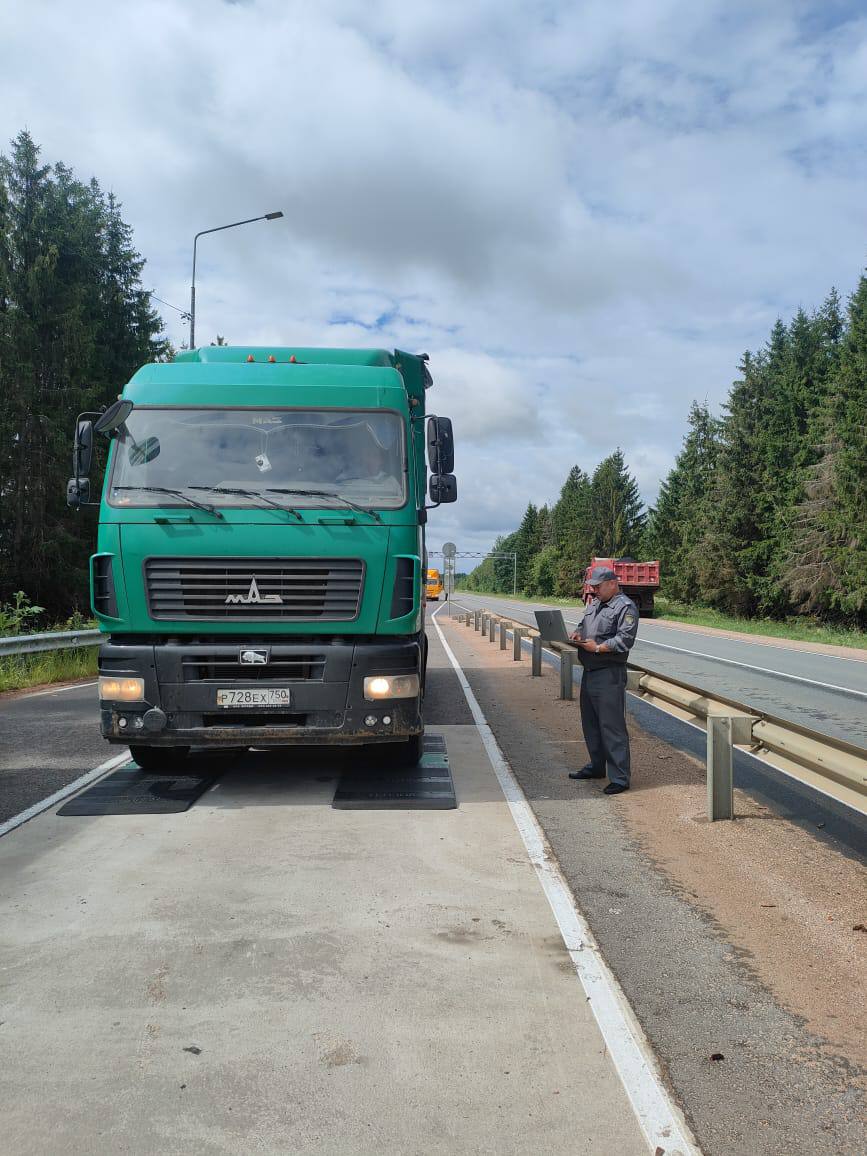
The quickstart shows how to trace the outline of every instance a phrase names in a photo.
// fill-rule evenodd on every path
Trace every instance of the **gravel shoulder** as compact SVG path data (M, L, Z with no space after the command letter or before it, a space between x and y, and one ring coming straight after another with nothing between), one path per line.
M599 783L573 783L566 774L585 760L577 704L558 701L556 674L548 667L541 679L530 679L528 661L517 663L472 631L441 614L438 618L602 948L644 1028L707 1156L774 1156L783 1151L867 1153L864 1129L867 1022L863 998L867 934L853 929L867 923L867 877L863 864L823 843L742 792L737 792L737 821L710 825L704 817L703 769L697 761L631 723L635 789L615 800L601 795Z

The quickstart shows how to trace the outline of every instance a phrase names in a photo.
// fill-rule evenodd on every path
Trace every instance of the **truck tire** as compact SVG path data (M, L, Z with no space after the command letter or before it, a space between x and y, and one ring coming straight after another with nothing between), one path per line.
M185 759L189 753L190 747L159 747L131 745L130 750L131 756L141 769L150 771L169 770Z
M412 768L417 766L421 758L423 747L423 734L411 736L407 741L391 745L393 765L399 768Z

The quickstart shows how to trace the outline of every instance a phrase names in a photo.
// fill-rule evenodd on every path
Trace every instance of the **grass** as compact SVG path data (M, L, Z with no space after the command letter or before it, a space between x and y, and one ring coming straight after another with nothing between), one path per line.
M0 692L21 689L44 684L48 684L96 676L98 647L92 646L84 648L0 657Z
M655 600L655 617L689 625L696 625L788 640L813 642L821 644L867 649L867 632L841 627L826 626L814 620L799 618L790 618L785 620L749 619L728 614L706 607L678 602L658 594ZM580 602L581 598L529 597L520 593L514 596L510 593L493 595L504 599L534 603L545 602L553 605L574 606ZM456 590L454 596L458 600L461 594L482 595L493 592Z

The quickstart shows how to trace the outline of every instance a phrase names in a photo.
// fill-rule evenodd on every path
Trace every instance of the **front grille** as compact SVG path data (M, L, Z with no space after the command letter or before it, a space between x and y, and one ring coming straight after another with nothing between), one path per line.
M312 620L349 621L358 617L363 583L364 565L360 559L322 558L267 558L255 559L193 558L152 558L145 561L145 581L150 615L152 619L217 620Z
M267 664L243 664L238 661L238 656L227 656L224 651L222 654L189 654L182 658L182 678L184 682L217 681L260 681L265 680L281 682L320 681L324 680L325 654L294 654L290 656L271 656Z
M305 726L307 721L307 715L295 713L265 713L261 714L241 713L227 713L223 714L204 714L202 721L204 727L238 728L259 727L291 727L296 728Z

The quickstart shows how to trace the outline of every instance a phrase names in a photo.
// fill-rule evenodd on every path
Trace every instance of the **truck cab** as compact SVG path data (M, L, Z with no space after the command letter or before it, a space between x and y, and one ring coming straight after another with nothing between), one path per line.
M135 374L109 413L81 415L76 428L75 471L68 488L71 505L88 505L87 469L95 431L111 437L99 515L97 551L91 560L92 608L106 637L98 655L101 732L110 743L128 745L140 766L158 766L195 748L270 747L297 744L386 744L400 761L415 762L421 749L426 650L423 626L424 538L427 508L456 498L450 421L426 415L426 392L432 383L425 357L381 350L215 347L181 352L171 363L146 365ZM432 475L427 485L426 444Z

